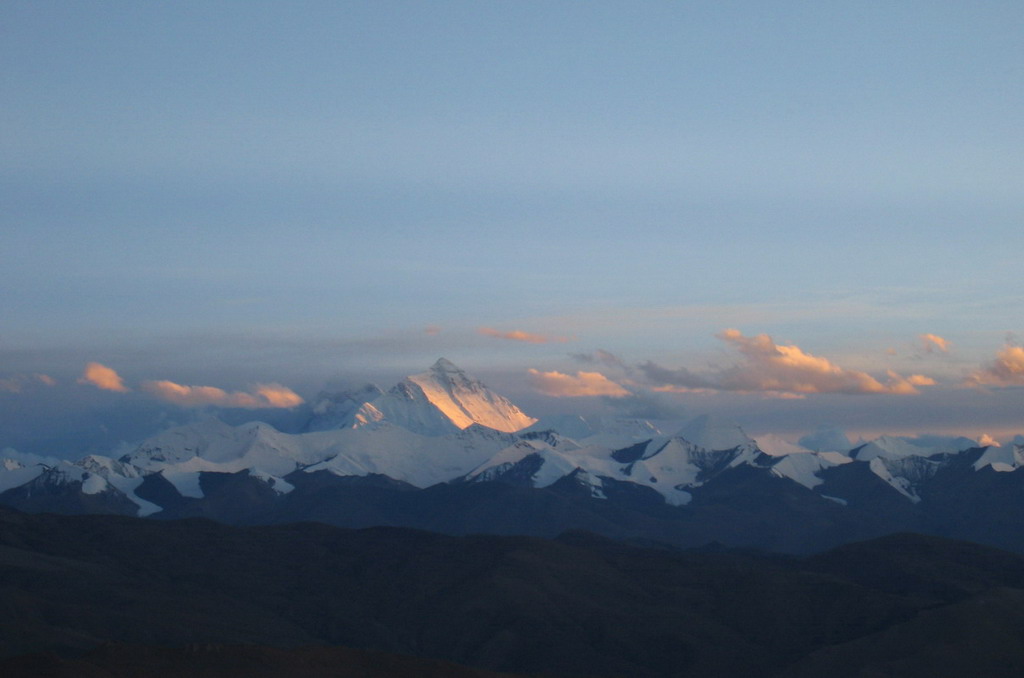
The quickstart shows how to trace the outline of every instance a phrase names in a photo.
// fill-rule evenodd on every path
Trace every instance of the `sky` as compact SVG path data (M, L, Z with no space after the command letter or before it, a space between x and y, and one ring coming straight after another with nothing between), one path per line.
M573 412L679 417L711 412L732 418L749 430L795 436L829 422L858 435L952 432L1005 439L1024 430L1024 125L1024 5L1018 2L408 2L8 2L0 12L0 446L72 456L131 442L166 426L211 414L284 422L322 389L371 380L387 386L445 356L534 415Z

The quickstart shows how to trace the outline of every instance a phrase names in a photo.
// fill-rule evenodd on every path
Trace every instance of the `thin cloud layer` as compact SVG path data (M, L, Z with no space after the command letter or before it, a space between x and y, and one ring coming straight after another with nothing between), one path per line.
M482 335L502 339L528 343L542 344L549 343L564 343L569 341L569 338L531 333L519 330L503 331L488 327L481 327L476 331Z
M1024 385L1024 347L1006 344L998 353L996 357L992 362L970 375L966 380L966 384L972 386L1005 386Z
M144 382L140 387L146 392L165 401L184 407L198 407L210 405L226 407L250 409L289 408L302 404L305 400L289 389L279 384L270 384L258 385L253 393L241 392L228 392L220 388L209 386L193 386L181 385L168 380Z
M601 364L611 367L621 369L625 369L626 365L619 357L607 351L601 349L597 349L591 353L575 353L569 354L571 358L583 364Z
M554 371L542 372L535 369L528 369L531 385L538 391L546 395L557 397L601 396L620 397L630 395L630 391L598 372L578 372L574 375Z
M78 383L82 384L95 386L99 389L123 393L132 390L125 386L122 379L114 369L103 365L97 362L89 362L86 367L82 377L78 379Z
M656 364L650 361L640 364L637 368L646 381L656 385L657 390L677 392L686 392L721 388L715 382L686 368L669 369Z

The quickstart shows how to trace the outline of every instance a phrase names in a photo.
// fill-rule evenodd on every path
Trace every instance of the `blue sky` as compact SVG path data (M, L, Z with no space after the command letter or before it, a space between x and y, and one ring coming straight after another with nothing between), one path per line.
M545 2L74 3L13 1L0 6L0 252L0 385L0 446L30 439L22 423L60 403L82 421L117 429L148 379L242 391L262 383L278 383L308 397L326 382L366 377L385 382L447 356L535 411L616 408L626 401L597 396L558 397L539 374L595 372L640 396L655 390L690 413L720 409L752 428L794 431L829 419L865 432L960 428L973 435L1024 431L1024 402L1014 349L1024 328L1020 270L1024 244L1024 45L1024 6L1016 2L703 3ZM731 327L828 362L817 366L867 374L885 386L889 371L936 381L912 394L834 392L845 387L778 381L780 368L718 336ZM702 375L714 388L673 394L636 370L646 363ZM113 394L77 381L90 361L115 368L132 390ZM620 358L619 372L592 359L599 348ZM948 341L943 350L920 338L928 333Z

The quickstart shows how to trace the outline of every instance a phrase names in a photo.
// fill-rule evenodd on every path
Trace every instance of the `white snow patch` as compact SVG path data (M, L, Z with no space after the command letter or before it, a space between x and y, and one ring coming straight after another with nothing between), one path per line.
M200 485L200 473L197 471L179 471L168 469L164 469L161 473L166 480L172 484L182 497L203 498L204 494Z
M1015 444L1000 447L990 446L973 465L974 470L980 470L988 465L996 472L1012 472L1024 465L1024 446Z
M977 446L976 441L963 437L955 437L928 435L914 437L883 436L871 441L858 450L855 458L860 461L869 461L875 458L880 457L893 460L911 457L926 457L942 454L954 454Z
M794 454L803 454L810 453L813 451L790 442L774 434L766 434L757 437L755 441L759 450L772 457L781 457Z
M250 476L254 477L270 485L273 490L279 494L286 494L294 490L294 485L281 478L277 477L258 469L249 469Z
M771 467L771 473L778 477L788 478L811 490L825 481L817 475L822 470L846 463L851 463L853 460L838 453L812 453L802 453L785 456Z
M82 482L82 493L89 495L93 495L102 492L108 488L108 483L102 476L88 472L84 474Z

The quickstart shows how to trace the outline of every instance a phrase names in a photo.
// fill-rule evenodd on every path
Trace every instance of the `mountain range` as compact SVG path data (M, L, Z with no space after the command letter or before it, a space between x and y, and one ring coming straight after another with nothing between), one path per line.
M609 536L695 547L709 542L797 553L808 553L896 531L912 531L973 540L1024 552L1024 537L1014 517L1024 506L1024 436L1003 447L981 446L971 439L945 436L883 437L853 445L839 431L821 431L802 447L769 435L754 441L735 424L703 415L671 430L648 420L565 416L536 420L443 358L425 372L407 377L386 391L370 384L350 391L321 393L299 431L287 434L262 421L232 426L214 418L160 432L116 458L94 454L71 462L5 450L0 456L0 504L31 512L104 513L168 519L200 515L233 524L270 524L313 519L344 527L407 526L457 534L476 532L554 536L567 529L584 529Z

